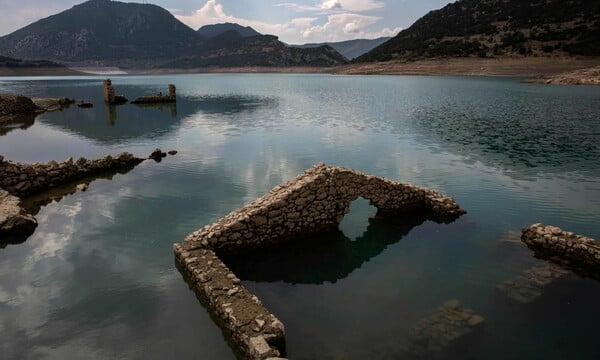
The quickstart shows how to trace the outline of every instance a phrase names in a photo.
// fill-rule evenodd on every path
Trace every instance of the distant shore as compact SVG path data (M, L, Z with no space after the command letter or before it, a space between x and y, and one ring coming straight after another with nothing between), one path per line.
M189 69L156 69L149 71L133 71L130 73L141 74L176 74L199 73L322 73L342 75L452 75L475 76L495 76L542 77L549 77L564 73L593 67L600 66L600 58L585 58L579 59L567 58L451 58L449 59L438 59L422 60L413 62L397 61L357 64L352 64L334 67L245 67L223 68L216 67Z
M21 76L19 77L28 76L77 76L86 75L86 74L72 69L67 67L37 67L33 68L29 67L17 67L13 68L7 67L0 67L0 76Z
M529 57L527 58L464 58L430 59L411 62L397 61L354 64L332 67L276 67L258 66L232 67L228 68L218 67L183 69L166 68L162 69L121 69L115 74L115 68L110 68L111 72L104 72L101 67L96 71L81 71L82 68L0 68L0 76L56 76L125 74L138 75L190 74L217 73L281 73L298 74L305 73L347 75L449 75L472 76L513 76L542 79L548 79L561 74L600 66L600 58L541 58Z

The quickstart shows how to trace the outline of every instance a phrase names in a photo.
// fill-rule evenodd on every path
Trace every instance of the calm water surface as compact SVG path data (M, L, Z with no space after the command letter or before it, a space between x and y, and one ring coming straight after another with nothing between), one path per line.
M0 78L0 92L15 92L35 96L66 96L93 101L95 108L49 113L0 129L0 153L10 160L31 162L82 156L93 157L128 151L144 157L157 147L180 152L159 164L147 161L129 173L93 182L87 192L71 195L40 209L38 231L24 243L0 248L0 359L51 358L157 358L234 359L226 340L175 269L171 246L193 231L240 207L320 161L431 187L454 197L469 213L453 224L383 223L368 218L375 212L363 201L357 201L341 225L342 235L331 239L309 239L301 246L288 246L230 261L240 277L286 325L290 359L401 359L411 327L451 298L486 318L485 333L460 358L521 359L600 358L600 342L595 334L599 320L600 282L572 274L551 283L537 300L525 305L511 301L495 286L542 262L517 240L521 228L539 221L600 239L600 88L521 84L515 79L444 77L353 77L318 75L229 75L135 76L112 77L117 90L131 98L166 90L167 83L176 83L179 97L176 107L144 108L128 105L110 108L102 104L101 78Z

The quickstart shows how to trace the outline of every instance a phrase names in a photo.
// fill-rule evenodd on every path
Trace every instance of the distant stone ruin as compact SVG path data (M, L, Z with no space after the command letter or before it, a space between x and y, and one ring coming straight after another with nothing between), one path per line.
M111 79L107 79L103 81L103 87L104 99L105 103L113 105L116 105L125 103L129 100L124 96L120 95L115 95L115 90L113 86L112 87L112 83Z
M262 247L310 234L337 228L353 201L359 197L369 200L378 210L380 216L395 217L418 213L438 222L451 222L465 213L453 199L430 189L361 173L351 169L317 164L295 179L277 186L260 198L214 223L190 234L183 243L174 245L175 256L180 269L195 291L208 305L219 320L219 324L229 333L241 352L251 359L264 359L285 355L285 334L283 324L261 304L260 300L245 289L237 278L220 259L218 255Z
M153 104L172 103L176 102L176 88L174 84L168 84L168 95L164 96L162 92L160 92L154 96L147 96L136 98L131 104Z

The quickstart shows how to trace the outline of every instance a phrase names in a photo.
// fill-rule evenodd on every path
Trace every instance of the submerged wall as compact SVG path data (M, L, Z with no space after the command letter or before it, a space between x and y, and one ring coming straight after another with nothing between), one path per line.
M20 197L25 197L69 182L78 180L104 172L113 171L129 170L144 160L136 157L129 153L122 153L113 158L110 155L103 158L92 160L81 158L74 162L72 158L67 159L62 162L51 161L47 163L24 164L10 161L5 161L0 155L0 188L4 189L13 195Z
M600 273L600 244L593 239L580 235L565 231L555 226L547 226L539 223L523 229L521 240L531 248L541 257L551 257L564 265L571 266L585 270L590 271L595 274Z
M236 277L216 255L235 252L251 248L258 248L308 234L336 228L349 210L351 202L362 196L378 209L380 215L392 217L418 213L438 222L451 222L466 212L451 198L426 188L365 174L351 169L317 164L295 179L277 186L265 195L239 210L235 211L216 222L190 234L183 243L173 245L176 259L191 286L217 316L221 325L248 358L255 359L264 359L285 354L284 328L280 321L260 304L259 300L245 289Z

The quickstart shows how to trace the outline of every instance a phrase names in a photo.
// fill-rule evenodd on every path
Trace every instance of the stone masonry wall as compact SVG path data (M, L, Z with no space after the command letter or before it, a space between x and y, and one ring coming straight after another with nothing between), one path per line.
M75 181L107 171L113 171L126 170L131 168L143 161L143 159L137 158L129 153L122 153L113 158L110 155L100 159L92 160L88 160L84 158L80 158L75 162L71 157L61 162L51 161L47 163L24 164L10 161L4 161L4 157L0 156L0 186L11 194L20 197L25 197L38 192L44 191L50 188L70 182Z
M194 291L204 300L220 320L220 325L228 332L243 354L250 359L265 359L285 354L284 326L278 319L260 304L259 300L245 289L236 277L217 256L219 254L266 246L286 239L330 229L337 226L349 210L350 203L361 196L371 202L383 215L396 216L411 212L418 212L437 222L450 222L465 213L453 199L430 189L365 174L346 168L317 164L295 179L277 186L265 195L239 210L231 213L215 223L204 227L187 236L184 242L174 245L176 260Z
M600 244L593 239L580 235L576 235L554 226L547 226L539 223L523 229L521 239L529 247L535 251L544 253L551 256L556 257L561 260L565 260L569 262L573 265L582 267L587 270L592 270L594 273L600 271Z
M465 213L453 199L430 189L361 173L350 169L319 164L306 171L303 175L289 182L277 186L264 196L241 209L226 216L216 223L206 226L191 234L186 238L186 242L202 247L208 247L218 252L225 251L237 251L241 248L262 246L290 236L317 232L337 227L349 209L350 204L360 196L368 200L382 213L395 214L411 211L426 211L430 217L441 222L452 220Z

